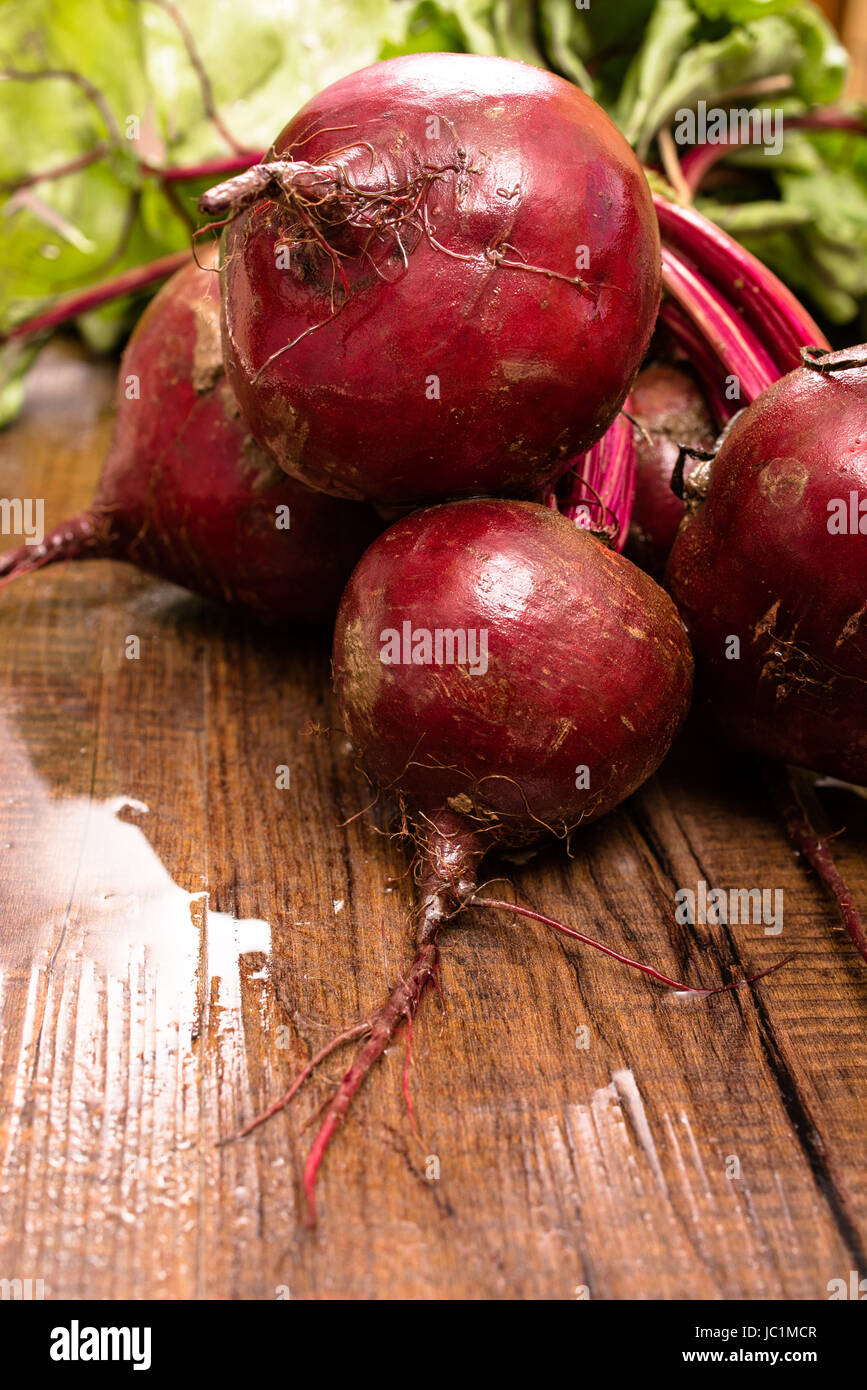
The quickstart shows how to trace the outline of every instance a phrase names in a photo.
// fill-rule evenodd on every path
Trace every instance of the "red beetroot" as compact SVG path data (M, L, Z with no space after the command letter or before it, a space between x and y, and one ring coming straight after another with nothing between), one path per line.
M698 466L687 484L687 512L671 556L665 581L687 625L695 652L702 700L728 737L749 749L858 784L867 783L867 346L846 352L821 355L816 363L793 371L761 395L734 422L712 464Z
M562 838L614 807L656 769L685 717L691 690L692 658L682 625L666 595L649 577L584 530L548 508L517 502L485 500L456 503L414 513L387 530L366 552L349 582L338 613L334 647L335 691L342 722L373 782L398 797L416 843L421 918L416 957L383 1007L341 1035L309 1062L284 1096L243 1130L244 1134L287 1102L316 1064L341 1041L368 1035L327 1108L304 1173L311 1214L317 1169L328 1144L366 1074L405 1018L411 1021L436 965L438 930L465 906L506 907L586 940L540 914L475 895L478 861L495 845L524 845L549 832Z
M87 511L55 528L39 547L26 545L0 558L0 583L64 559L116 558L205 596L242 607L271 622L331 619L350 570L381 525L369 509L322 497L285 476L255 443L242 419L222 367L219 324L220 298L217 274L191 264L172 278L144 313L129 342L121 363L114 434L95 499Z
M630 412L640 427L635 430L636 480L628 554L654 576L662 573L683 515L684 505L671 489L671 480L682 444L704 451L711 449L716 433L704 396L693 375L683 367L665 363L654 363L640 373L631 391Z
M537 491L573 456L589 447L612 423L646 351L660 299L659 233L644 173L615 126L596 104L570 83L536 68L501 58L426 53L384 61L334 83L305 106L276 139L268 161L204 195L200 207L213 216L237 214L225 235L224 334L229 377L256 438L290 474L334 495L397 504L476 493Z
M342 599L335 635L334 676L342 723L376 783L398 789L419 816L434 820L443 809L463 817L483 844L523 844L548 831L562 837L617 805L654 771L679 727L689 699L691 660L682 627L662 591L640 571L585 532L550 510L520 503L474 501L414 514L388 530L365 554ZM468 656L463 664L450 663L447 638L440 664L427 655L425 633L466 632ZM407 665L406 625L422 634ZM578 766L586 767L586 785L575 787ZM382 639L385 631L397 632L401 641Z

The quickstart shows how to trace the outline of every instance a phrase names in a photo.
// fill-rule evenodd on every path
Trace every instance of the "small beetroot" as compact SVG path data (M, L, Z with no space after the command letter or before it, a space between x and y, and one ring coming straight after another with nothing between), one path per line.
M655 577L662 573L683 515L684 505L671 489L671 480L682 444L700 450L710 450L716 431L702 391L693 375L681 365L659 362L642 369L632 389L629 409L638 426L635 430L636 480L628 548L628 555Z
M771 386L735 419L712 463L700 464L686 483L687 511L669 561L666 583L686 623L696 656L699 698L730 739L760 754L859 784L867 783L867 346L838 353L824 353Z
M224 375L220 347L218 274L190 263L167 283L145 311L128 344L120 368L114 434L94 501L85 512L58 525L39 546L26 545L0 558L0 584L62 560L119 558L204 596L239 606L272 623L331 619L351 567L382 526L370 509L317 495L282 473L252 439Z

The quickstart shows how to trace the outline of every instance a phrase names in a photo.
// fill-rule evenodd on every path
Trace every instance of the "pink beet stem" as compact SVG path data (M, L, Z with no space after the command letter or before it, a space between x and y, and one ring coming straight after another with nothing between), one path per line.
M792 958L788 957L754 976L722 986L708 989L689 985L670 978L652 968L622 954L592 938L542 914L508 901L476 897L467 905L500 909L533 919L569 937L580 941L632 968L642 972L678 991L697 994L707 997L753 983L778 969Z
M717 426L724 426L740 407L740 402L728 399L724 393L725 369L709 344L683 309L673 300L665 298L660 310L660 322L666 326L675 342L685 352L688 363L697 371Z
M732 140L725 139L713 144L697 145L687 151L680 161L681 172L691 193L695 194L709 171L719 160L726 157L741 142L736 138ZM831 108L815 110L802 116L785 116L786 129L825 130L867 134L867 120L862 116L837 111Z
M628 417L630 402L628 396L621 410L608 430L590 449L575 458L545 498L546 503L586 529L609 531L614 549L623 551L627 539L635 489L635 444L633 427Z
M22 321L0 335L0 343L41 332L58 326L113 300L135 292L161 280L168 278L188 263L191 253L184 251L173 253L141 266L135 267L100 283L75 292L56 301L53 305Z
M736 320L743 316L776 368L775 379L800 365L800 348L809 345L829 347L827 340L814 320L797 298L765 265L719 227L694 209L681 207L655 194L654 202L665 249L675 253L715 288Z
M163 182L179 182L206 179L215 179L221 176L243 172L265 159L265 152L258 153L253 152L243 156L230 156L206 161L195 165L167 167L152 166L145 164L141 165L142 172L153 174Z
M734 313L722 294L667 246L662 246L663 286L689 316L718 356L727 373L737 377L742 395L751 402L778 378L781 374L750 327Z

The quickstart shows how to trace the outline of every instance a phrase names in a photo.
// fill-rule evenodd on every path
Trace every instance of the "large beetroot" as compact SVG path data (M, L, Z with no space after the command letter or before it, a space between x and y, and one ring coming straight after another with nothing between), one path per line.
M602 435L615 417L648 346L661 292L659 235L646 180L628 145L602 110L574 86L537 68L499 58L428 53L385 61L340 80L309 102L279 135L266 162L205 194L200 206L212 216L232 219L225 236L225 349L230 380L256 438L295 478L336 495L392 503L513 490L527 496Z
M857 783L867 783L867 347L826 355L792 372L765 392L736 419L712 463L699 466L687 483L688 507L670 559L666 582L688 627L695 653L701 698L729 738L759 753Z
M346 578L365 547L381 527L371 510L316 494L283 474L251 438L225 376L220 351L220 294L217 274L192 264L175 275L146 310L127 347L121 364L113 439L94 501L85 512L60 524L37 546L26 545L0 558L0 583L65 559L120 558L205 596L240 606L271 622L324 620L333 616Z

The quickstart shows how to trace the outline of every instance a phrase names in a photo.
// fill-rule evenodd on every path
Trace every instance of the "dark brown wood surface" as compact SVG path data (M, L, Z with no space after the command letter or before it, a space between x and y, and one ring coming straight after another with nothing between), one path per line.
M499 864L522 900L692 983L716 984L794 954L793 963L760 984L707 1000L673 994L611 960L503 914L467 916L443 936L441 999L430 995L415 1029L409 1082L418 1134L403 1099L403 1039L369 1078L321 1170L319 1230L305 1231L297 1181L310 1131L298 1132L341 1072L335 1058L284 1113L242 1144L216 1146L271 1097L330 1032L368 1011L405 963L413 887L383 807L348 821L370 798L341 737L312 735L309 723L330 724L327 638L278 638L120 565L97 562L36 573L0 593L0 1278L44 1279L47 1298L537 1298L826 1299L829 1280L867 1273L867 973L819 888L796 861L750 764L687 739L659 775L625 806L576 840L571 860L557 847L521 864ZM22 419L0 439L0 497L44 497L49 524L88 501L110 431L112 370L59 345L43 354ZM711 886L783 889L784 932L767 936L762 926L676 926L673 893L704 880ZM867 803L841 788L822 792L841 864L867 905ZM277 766L290 766L291 789L276 789ZM142 639L138 662L124 655L131 634Z

